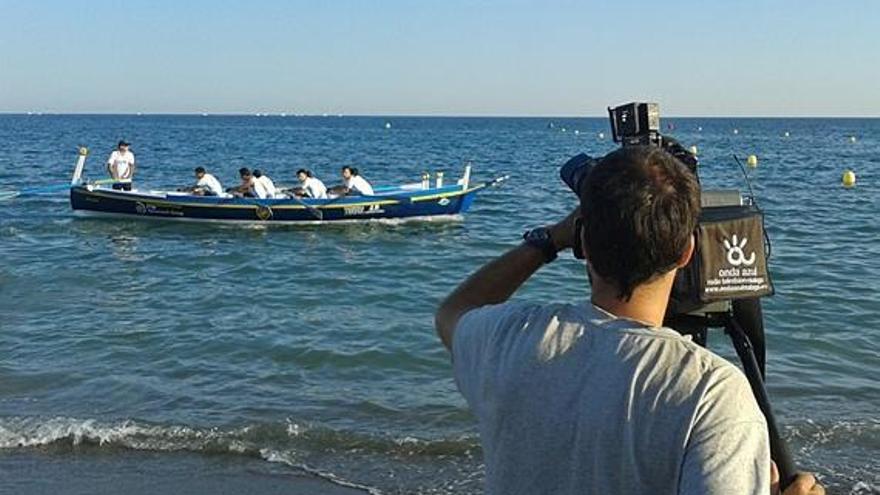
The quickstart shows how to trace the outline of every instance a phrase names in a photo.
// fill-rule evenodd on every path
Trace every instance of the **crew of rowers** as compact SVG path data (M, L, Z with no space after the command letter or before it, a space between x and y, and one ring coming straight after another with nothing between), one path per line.
M294 197L319 199L349 195L374 195L373 189L369 182L360 175L357 168L346 166L341 167L342 184L329 189L310 170L302 169L296 171L300 186L289 189L278 189L270 178L257 169L241 168L239 172L241 184L224 191L218 179L201 166L195 168L196 185L180 190L201 196L221 196L228 194L237 197L251 197L261 199L268 199ZM132 187L132 179L135 169L135 159L129 143L121 139L107 161L107 170L114 182L112 188L130 191Z
M236 197L251 197L261 199L268 199L292 197L322 199L347 195L373 195L374 191L369 182L361 176L356 168L345 166L341 169L343 184L329 189L308 169L299 169L296 174L300 184L297 188L281 189L277 188L271 178L257 169L242 168L238 171L242 182L236 187L228 188L225 192ZM224 195L224 191L218 179L203 167L195 167L196 184L187 190L195 195L206 196L220 196Z

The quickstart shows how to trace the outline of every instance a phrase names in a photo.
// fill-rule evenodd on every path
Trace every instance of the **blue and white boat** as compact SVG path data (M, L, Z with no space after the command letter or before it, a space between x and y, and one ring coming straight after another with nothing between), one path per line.
M470 182L470 166L466 166L462 177L453 184L444 184L441 175L433 182L425 178L419 183L374 187L375 196L342 196L326 199L318 199L290 197L271 199L225 196L198 196L183 192L134 189L130 191L115 190L109 185L84 182L82 177L88 150L81 147L70 187L70 199L73 210L78 215L160 219L184 221L209 221L275 223L305 223L372 220L381 219L428 219L448 217L454 218L466 212L472 204L477 193L502 182L507 176L476 184Z

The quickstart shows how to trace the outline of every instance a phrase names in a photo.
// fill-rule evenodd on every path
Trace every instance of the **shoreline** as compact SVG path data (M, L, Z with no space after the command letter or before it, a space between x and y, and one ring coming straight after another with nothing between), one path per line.
M228 495L244 493L266 495L353 495L370 493L364 490L341 486L324 479L277 464L258 459L243 459L239 456L215 455L204 455L188 452L156 452L115 449L108 451L86 448L66 449L46 448L0 449L0 493L14 493L18 495L37 495L63 493L67 495L93 495L112 494L141 495L185 493L189 495Z

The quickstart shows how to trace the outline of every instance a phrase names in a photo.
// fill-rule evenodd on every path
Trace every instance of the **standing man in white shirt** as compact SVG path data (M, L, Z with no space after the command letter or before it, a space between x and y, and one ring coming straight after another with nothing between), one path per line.
M130 191L132 188L132 180L135 169L135 159L134 155L129 148L130 144L124 140L120 140L117 145L117 149L112 152L107 162L107 167L110 177L115 181L112 186L114 190L121 190Z
M449 295L436 312L436 328L445 346L451 351L455 381L478 420L486 470L486 493L507 495L628 494L683 495L770 494L774 488L767 425L744 374L732 364L662 324L676 271L688 264L694 249L693 233L700 210L700 191L696 176L674 157L658 147L628 146L600 158L594 166L572 160L563 169L564 181L579 195L580 206L563 221L526 232L523 243L481 268ZM552 262L560 251L577 245L585 256L592 297L577 304L508 302L514 292L544 265ZM801 473L784 493L821 495L825 492L812 475Z
M260 169L254 169L253 174L255 181L260 182L263 186L266 191L266 197L270 199L277 197L277 190L272 180L268 176L263 174Z
M321 180L315 177L311 171L306 169L301 169L297 171L297 177L301 184L303 194L307 197L317 199L323 199L327 198L327 188Z
M344 184L346 190L346 194L363 195L374 195L374 191L372 187L359 173L358 169L347 166L343 166L342 169L342 176Z
M218 179L214 176L206 171L204 167L199 166L194 170L197 181L196 185L192 189L193 194L203 196L219 196L224 192Z

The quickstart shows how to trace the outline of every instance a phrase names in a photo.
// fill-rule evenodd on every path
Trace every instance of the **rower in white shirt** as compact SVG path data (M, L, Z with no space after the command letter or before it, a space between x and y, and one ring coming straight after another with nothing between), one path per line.
M315 177L311 171L306 169L301 169L297 171L297 179L301 182L302 186L301 186L304 196L316 199L323 199L327 198L327 188L321 180Z
M221 184L212 174L208 173L204 167L199 166L194 170L197 181L196 185L192 189L193 194L203 196L219 196L223 194L223 190Z
M342 176L345 188L346 188L346 194L363 195L375 195L372 186L363 177L359 175L358 169L347 166L343 166L342 169Z
M276 197L278 193L273 181L266 175L265 175L258 169L253 170L253 176L256 181L262 184L266 191L266 197L271 199Z
M107 162L107 169L110 176L115 182L112 184L113 189L130 191L132 188L132 180L135 169L135 159L134 154L130 151L128 142L121 140L117 144L117 149L112 152Z
M231 193L238 197L254 197L260 199L266 199L268 196L268 192L262 182L257 180L249 168L244 167L238 170L242 181L240 185L230 190Z

